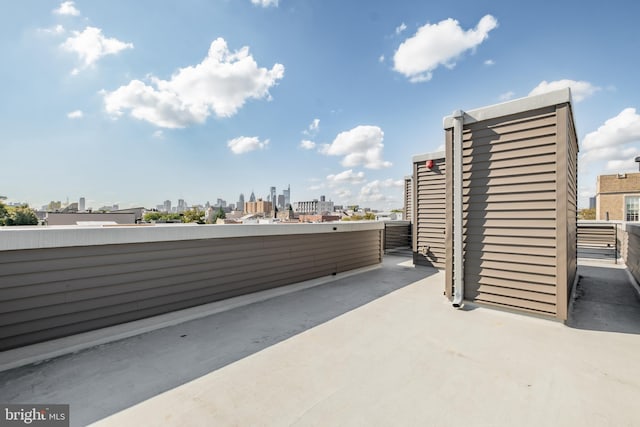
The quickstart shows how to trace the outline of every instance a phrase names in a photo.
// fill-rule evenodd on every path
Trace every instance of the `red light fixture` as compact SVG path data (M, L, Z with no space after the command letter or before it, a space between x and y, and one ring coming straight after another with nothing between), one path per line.
M433 168L434 164L433 160L427 160L426 163L426 168L431 169Z

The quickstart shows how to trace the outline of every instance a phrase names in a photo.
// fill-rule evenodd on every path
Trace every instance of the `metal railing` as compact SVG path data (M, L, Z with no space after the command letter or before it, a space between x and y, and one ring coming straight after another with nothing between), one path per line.
M384 251L401 250L403 249L410 250L412 242L411 233L411 221L385 221L384 238Z
M577 253L579 258L585 258L605 260L612 259L616 263L619 256L617 229L616 223L586 223L578 222L577 229Z

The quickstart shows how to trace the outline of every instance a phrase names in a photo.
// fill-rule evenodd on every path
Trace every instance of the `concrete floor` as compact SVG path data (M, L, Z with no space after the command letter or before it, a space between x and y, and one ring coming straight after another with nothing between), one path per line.
M536 426L545 425L638 426L640 331L640 305L623 271L608 265L580 265L581 278L569 325L480 307L456 310L443 298L443 275L431 269L409 267L406 258L387 255L382 268L72 354L0 373L0 402L71 403L71 426L95 422L99 426L194 425L305 425L395 425ZM617 288L615 301L605 289L606 284Z

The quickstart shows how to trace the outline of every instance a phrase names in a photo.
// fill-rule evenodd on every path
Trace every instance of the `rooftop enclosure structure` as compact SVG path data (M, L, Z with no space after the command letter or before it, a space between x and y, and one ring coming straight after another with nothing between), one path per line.
M412 215L414 219L412 227L413 240L412 244L414 264L434 267L440 269L445 269L445 187L446 165L444 152L437 152L413 156L413 211Z
M569 298L576 275L576 258L577 142L569 88L452 115L444 119L447 164L446 189L446 295L453 299L477 302L566 320Z
M335 224L236 225L188 225L57 228L0 228L0 351L186 308L232 297L379 264L383 253L383 224L378 222L351 222Z
M624 174L604 175L597 176L596 195L596 220L631 221L635 222L640 220L640 173L622 173Z

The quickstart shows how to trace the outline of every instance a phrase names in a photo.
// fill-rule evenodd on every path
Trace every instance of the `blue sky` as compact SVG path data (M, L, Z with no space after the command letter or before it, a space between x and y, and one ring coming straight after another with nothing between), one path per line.
M357 204L383 210L402 207L402 178L410 173L412 156L441 149L444 139L442 119L456 109L468 110L568 85L572 87L575 117L580 144L579 187L582 208L595 192L596 175L638 170L633 158L640 154L640 33L637 28L638 2L564 2L460 1L456 2L320 0L41 1L5 2L0 19L0 47L2 51L0 119L0 195L39 207L53 200L77 201L83 195L92 208L109 205L154 207L166 200L185 199L190 206L222 198L234 204L241 193L265 197L273 185L279 193L290 183L292 202L325 196L339 204Z

